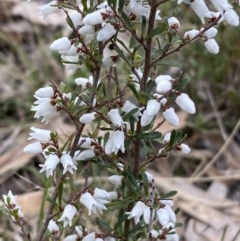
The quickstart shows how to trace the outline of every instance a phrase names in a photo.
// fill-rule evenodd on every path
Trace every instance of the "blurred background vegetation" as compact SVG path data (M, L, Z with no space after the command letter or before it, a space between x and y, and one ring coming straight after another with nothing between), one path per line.
M19 158L17 166L5 168L14 158L15 147L19 144L19 154L21 148L27 144L27 138L30 126L34 126L40 122L33 118L34 113L29 110L34 100L33 94L38 88L48 85L50 79L58 84L64 81L72 84L73 87L75 77L86 75L85 70L78 70L72 76L64 70L64 66L60 62L60 55L50 51L49 46L52 41L59 37L71 34L70 28L65 25L63 13L60 18L56 14L49 16L44 22L38 15L37 7L51 1L41 0L27 3L23 0L1 0L0 5L0 141L0 147L0 167L4 170L0 174L0 191L6 193L9 187L14 188L15 184L19 179L19 174L39 184L47 181L38 177L38 171L32 169L32 163L29 167L29 157L24 156ZM191 81L181 90L189 94L196 104L197 112L194 116L189 116L183 127L189 137L188 142L193 151L192 156L180 156L173 153L168 161L164 160L154 166L163 177L190 177L204 169L208 162L219 152L238 122L240 115L240 26L234 28L222 22L218 28L216 39L220 47L220 52L217 56L211 54L205 49L203 40L198 40L187 46L177 53L165 59L181 63L183 72ZM240 139L240 133L237 129L233 136L232 149L224 152L224 156L220 156L208 171L204 172L203 176L208 177L223 174L228 174L229 180L223 183L227 186L226 198L239 201L240 184L230 178L232 174L240 173L239 151ZM186 4L176 5L176 1L172 1L166 4L166 8L161 10L160 16L163 17L173 13L181 22L180 37L184 32L195 28L199 30L202 26L199 19ZM203 190L207 190L213 184L214 178L207 181L194 184ZM165 73L178 74L180 68L166 66L161 70ZM15 191L21 193L26 191L26 183L19 187ZM31 162L37 166L41 158L32 157ZM29 189L34 188L30 182ZM190 240L183 236L182 240ZM240 9L235 10L240 14Z

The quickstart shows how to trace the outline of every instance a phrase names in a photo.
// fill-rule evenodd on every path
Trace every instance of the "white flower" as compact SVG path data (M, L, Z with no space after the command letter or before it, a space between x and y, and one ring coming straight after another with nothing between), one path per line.
M233 8L231 4L229 4L227 0L210 0L215 8L217 9L215 10L222 11L226 11L232 8Z
M108 7L108 3L107 0L97 6L97 9L106 8Z
M74 26L74 28L76 28L81 25L83 24L82 21L82 16L79 12L76 12L69 14L69 18L70 18Z
M105 146L105 150L106 154L110 154L114 152L116 154L118 153L119 149L124 153L125 152L124 143L124 132L118 130L113 132L111 137L108 140Z
M111 38L116 32L115 26L114 25L110 23L106 23L102 29L98 32L97 37L97 41L105 41Z
M72 175L73 173L73 169L77 170L77 167L74 165L72 157L68 154L63 154L60 159L60 161L62 164L64 168L63 173L64 175L67 171L70 172Z
M176 147L176 150L184 154L187 154L191 152L191 150L188 145L184 144L180 144L180 145Z
M147 10L149 10L142 5L142 0L130 0L130 3L128 7L128 10L137 16L146 16L147 14Z
M83 230L81 226L75 226L75 230L79 238L80 237L81 238L83 234Z
M81 240L84 241L95 241L95 232L93 232L88 234Z
M95 143L94 139L93 139L89 137L82 137L82 135L79 139L78 144L80 147L85 148L90 148L92 145L92 143Z
M52 118L59 115L60 113L57 109L56 107L57 106L52 103L52 99L48 97L42 98L35 95L34 97L37 98L37 101L34 102L31 108L31 110L36 112L34 116L34 117L38 119L38 118L43 117L41 121L42 122L46 122L46 123Z
M160 10L157 10L155 16L155 20L161 20L161 18L159 14L160 12ZM147 11L145 15L148 20L150 16L150 14L151 8L149 7L148 6Z
M48 225L48 229L51 234L55 236L57 236L59 233L59 228L55 221L51 219Z
M17 203L17 196L15 196L13 195L11 190L9 190L8 193L8 195L3 195L3 199L5 203L6 204L7 204L10 209L15 209L19 208L18 204Z
M57 51L69 50L71 47L71 42L68 37L64 37L60 38L56 40L50 45L50 49Z
M45 171L46 171L46 173L47 178L51 175L53 175L53 172L57 165L60 161L57 155L49 155L49 157L48 155L44 164L40 164L39 166L43 168L38 172L41 173Z
M82 194L80 198L80 202L85 206L87 207L89 211L88 214L91 215L91 211L92 212L96 214L98 210L101 214L102 212L102 210L107 210L106 206L103 203L97 202L95 198L88 192L87 192L83 194Z
M76 77L75 82L77 85L81 85L82 87L82 89L84 89L89 85L93 85L93 77L91 76L90 75L89 79L80 77L81 78L77 78Z
M102 60L102 67L106 69L109 69L111 67L115 67L116 65L117 60L118 56L106 56L108 57L104 57Z
M159 101L161 105L165 105L167 103L167 99L166 98L162 98L163 96L163 95L155 93L156 94L152 95L158 99L161 99Z
M106 21L109 16L110 16L108 12L108 9L99 9L95 11L86 15L83 19L82 21L84 25L94 25L101 24Z
M149 116L155 116L159 111L161 107L161 105L156 99L152 99L148 101L146 107L146 114Z
M105 241L101 238L96 238L95 241Z
M157 216L160 224L164 226L168 224L170 220L168 210L164 208L159 208L161 209L158 209L156 213L157 213Z
M179 20L175 17L172 17L168 18L168 24L170 28L174 30L178 30L180 28L180 24Z
M163 115L167 122L168 121L171 125L175 126L178 126L179 124L179 119L174 110L171 106L170 108L166 109L163 113Z
M70 49L59 51L60 54L66 56L74 56L78 55L78 48L73 45L70 47Z
M39 15L44 17L42 18L45 19L47 15L49 15L53 13L58 13L60 10L57 5L58 5L57 1L52 1L48 3L48 4L40 6L41 7L37 7L41 10L40 11Z
M109 193L109 199L107 200L114 200L118 199L118 195L117 192L113 191L112 191L110 192Z
M93 25L85 25L81 27L78 31L79 34L83 35L87 36L85 35L90 35L95 33L95 29Z
M87 124L91 124L92 122L96 117L96 112L91 112L93 113L87 113L82 115L79 120L81 123Z
M69 71L75 70L82 67L84 65L82 65L80 61L79 63L79 57L78 55L74 56L67 56L63 55L61 56L63 63L63 66L64 64L66 66L66 70ZM64 63L65 62L63 61L67 62L68 63Z
M203 36L206 36L208 38L214 38L216 35L218 31L216 28L212 27L210 29L206 30L203 34ZM203 31L205 29L203 28L199 31Z
M35 92L35 96L42 98L49 97L53 97L54 93L54 91L52 87L50 86L46 86L48 87L44 87L39 89Z
M37 154L42 153L43 149L43 148L40 142L36 142L31 144L30 144L26 146L23 150L25 152L31 154Z
M205 21L204 17L210 18L212 17L211 13L208 8L204 0L192 0L191 2L191 6L194 11L198 16L200 19L203 25L204 23L205 25Z
M117 175L113 175L109 177L108 176L109 181L113 184L118 186L121 185L123 177L124 176Z
M162 81L164 80L171 81L172 80L172 76L168 75L160 75L156 77L155 82L157 84Z
M141 123L140 123L142 127L146 126L150 124L154 117L154 114L153 116L149 116L146 111L146 109L143 113L143 114L141 118Z
M75 156L75 160L77 161L81 161L86 160L86 159L95 157L95 153L93 149L88 149L90 150L85 150L80 153L79 155Z
M151 233L151 237L155 238L156 239L159 235L158 231L154 230L150 230L152 231L149 233Z
M210 53L214 54L218 54L219 52L219 47L215 39L208 39L204 44L206 48Z
M128 113L134 109L138 108L138 107L129 101L128 100L124 102L121 108L122 111L126 113ZM138 117L143 115L142 114L139 109L134 115L133 115L136 120L138 120Z
M36 141L48 143L51 139L51 131L43 129L36 128L34 127L29 128L35 132L28 134L31 136L28 139L28 140L33 139L38 140Z
M109 193L103 189L95 188L94 191L93 197L96 199L109 199Z
M71 234L73 235L70 235L64 238L64 241L77 241L78 240L78 236L75 234Z
M58 219L58 222L63 221L64 223L64 229L68 224L71 228L72 224L72 220L77 212L77 211L76 207L70 204L66 205L68 206L65 206L63 213L60 219Z
M199 33L199 30L194 29L189 31L188 31L184 33L184 39L187 39L189 41L196 37Z
M180 4L184 1L182 0L177 0L179 5Z
M195 105L194 103L187 94L183 93L179 94L175 100L176 104L183 110L189 113L190 114L194 114L196 111Z
M109 118L113 125L121 127L125 126L123 125L128 123L126 121L125 123L122 119L122 117L121 117L118 109L111 109L107 114Z
M140 218L143 214L144 218L144 222L147 224L149 224L150 218L150 207L149 207L142 202L140 201L138 201L133 208L131 212L127 212L125 213L129 215L128 218L129 219L134 218L135 224L137 224L140 220Z
M169 75L159 75L155 80L156 85L157 83L156 91L161 94L165 94L166 93L172 89L172 77Z
M166 133L163 139L164 144L168 144L170 140L171 136L171 132L167 133Z
M234 26L238 26L239 24L239 17L237 13L232 9L230 9L226 11L223 17L224 17L224 18L229 25Z

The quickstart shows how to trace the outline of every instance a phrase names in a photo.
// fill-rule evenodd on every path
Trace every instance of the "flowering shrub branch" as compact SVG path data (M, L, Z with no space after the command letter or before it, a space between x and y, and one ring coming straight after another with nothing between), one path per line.
M204 27L199 30L189 30L180 38L180 23L176 16L166 16L162 19L159 14L169 0L155 1L132 0L128 1L120 0L96 1L58 0L40 7L40 14L45 18L50 14L56 14L62 11L66 14L66 19L76 38L61 37L51 44L50 49L61 54L62 62L68 71L74 71L79 68L85 67L89 73L88 79L81 76L75 79L76 89L68 94L64 92L64 85L59 88L53 83L36 91L34 96L36 100L30 109L35 112L35 118L42 118L42 122L51 122L53 118L66 112L77 129L61 146L59 141L60 135L51 131L31 127L30 139L37 140L24 148L25 153L42 154L46 162L40 165L40 173L46 172L46 176L51 179L53 190L51 197L48 197L50 204L39 232L35 240L42 241L45 236L52 236L53 240L60 240L66 232L65 241L73 241L78 240L87 241L146 240L151 241L160 240L179 241L175 228L181 226L176 219L177 209L173 211L173 196L177 193L173 191L160 196L154 186L154 177L146 171L148 165L158 158L166 158L174 150L187 155L191 150L185 142L188 137L181 131L173 130L163 136L159 129L165 120L174 127L179 126L179 119L169 96L174 98L176 104L184 111L190 114L195 114L196 110L194 103L188 95L178 90L188 81L182 71L176 76L159 73L158 65L166 57L177 52L197 39L203 39L206 50L215 55L220 51L214 38L218 32L215 27L225 20L229 25L235 26L239 25L239 18L232 6L240 2L235 0L231 6L228 1L210 0L218 12L210 11L203 0L177 0L174 4L188 4L198 16ZM84 187L80 188L74 184L74 176L82 165L87 162L85 170L89 170L91 166L101 166L109 173L108 182L116 187L111 192L106 184L106 190L89 183L89 171L86 171ZM31 241L31 234L24 228L23 215L15 197L9 190L8 196L3 195L3 202L7 212L22 230L27 239ZM100 219L100 215L104 212L112 213L115 209L117 213L117 218L115 223ZM94 213L96 226L86 227L83 218L90 218ZM163 144L159 151L153 146L157 141ZM156 124L156 117L160 113L164 119ZM205 18L209 19L205 26ZM121 66L125 66L125 72Z

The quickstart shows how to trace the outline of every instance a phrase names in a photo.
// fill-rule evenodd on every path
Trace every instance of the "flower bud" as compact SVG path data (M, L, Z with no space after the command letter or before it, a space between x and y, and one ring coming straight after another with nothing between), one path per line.
M170 108L166 109L163 113L163 115L167 122L168 121L171 125L175 126L178 126L179 124L179 119L174 110L171 106Z
M71 47L71 42L68 37L64 37L60 38L56 40L50 45L50 49L57 51L69 50Z
M168 24L170 28L174 30L178 30L180 28L180 24L179 20L175 17L170 17L168 20Z
M98 32L97 37L97 41L105 41L111 38L116 32L116 30L114 26L110 23L106 23L104 27Z
M156 99L152 99L147 102L146 110L146 114L149 116L155 116L159 111L161 107L161 105Z
M219 52L219 47L215 39L208 39L204 44L206 48L210 53L214 54L218 54Z
M232 9L230 9L226 11L223 17L224 17L224 18L229 25L234 26L238 26L239 24L239 17L237 13Z
M178 95L175 101L178 106L183 110L189 113L190 114L194 114L196 111L195 105L193 101L191 100L187 94L183 93L179 94L181 95Z
M189 40L187 41L191 40L199 34L199 30L194 29L189 31L188 31L184 33L184 37L182 38Z
M82 115L79 120L81 123L87 124L91 124L92 122L96 117L96 112L91 112L93 113L87 113Z

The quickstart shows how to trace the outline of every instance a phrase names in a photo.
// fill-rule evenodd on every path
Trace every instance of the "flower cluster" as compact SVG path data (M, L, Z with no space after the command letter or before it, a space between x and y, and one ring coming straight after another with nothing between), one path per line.
M17 196L15 196L13 195L11 190L9 190L8 195L3 195L3 202L8 211L11 216L12 220L16 222L21 223L23 219L24 215L22 211L21 212L21 207L18 205L17 200Z

